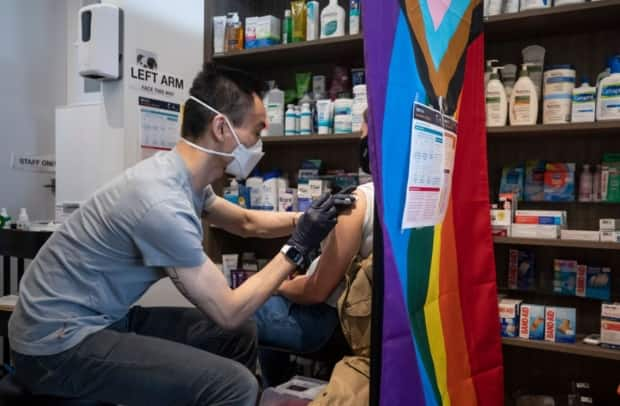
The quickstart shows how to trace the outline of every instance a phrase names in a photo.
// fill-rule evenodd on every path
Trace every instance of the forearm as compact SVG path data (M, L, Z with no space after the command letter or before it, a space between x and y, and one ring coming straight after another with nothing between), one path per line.
M278 253L275 258L259 272L247 280L239 287L231 292L231 304L229 313L232 324L237 325L252 316L261 305L274 293L276 289L288 276L296 267L283 254Z
M265 211L247 210L245 216L244 234L246 237L269 238L274 238L283 237L291 235L295 228L298 219L303 213L295 212L273 212Z
M310 288L310 278L305 275L296 277L292 280L287 280L282 283L276 292L285 297L291 301L298 304L307 305L316 304L324 301L316 295L317 291Z

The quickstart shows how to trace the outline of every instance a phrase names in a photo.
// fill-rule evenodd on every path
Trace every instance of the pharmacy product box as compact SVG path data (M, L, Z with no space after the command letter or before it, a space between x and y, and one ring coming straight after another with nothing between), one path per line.
M300 212L304 212L311 206L312 202L312 196L309 183L307 182L301 183L301 181L298 185L298 208Z
M527 250L509 249L509 256L508 281L508 289L518 289L523 290L534 289L536 286L535 261L534 254L532 251Z
M492 226L492 236L495 237L506 237L511 236L511 227L509 226Z
M519 311L521 300L509 299L501 299L498 306L500 319L501 331L501 335L504 337L518 337Z
M525 170L524 201L544 201L544 178L546 161L526 161Z
M599 230L602 231L620 231L620 219L604 218L603 218L599 220Z
M600 241L603 242L616 242L620 243L620 232L616 231L600 231Z
M620 303L603 303L601 310L601 325L600 340L603 345L615 348L620 348Z
M326 192L327 192L328 187L328 183L324 180L320 179L310 179L308 182L312 199L317 199L321 196Z
M493 227L498 226L510 226L512 223L512 211L508 209L509 210L501 209L491 209L491 224Z
M544 178L544 197L545 201L575 201L575 163L547 163Z
M531 224L554 225L566 225L567 221L567 211L535 210L517 210L514 216L520 218L524 224Z
M500 189L499 191L500 195L508 193L512 193L516 195L517 199L515 200L522 200L523 198L524 179L525 173L524 167L520 164L513 166L507 166L502 169L502 175L500 183Z
M611 273L611 269L607 267L595 267L583 265L578 265L576 276L576 283L575 292L576 296L602 300L610 300Z
M511 236L519 238L528 238L551 239L558 239L560 234L560 226L554 225L523 224L513 224L511 228Z
M283 212L294 212L298 211L298 195L297 189L291 188L286 188L286 189L278 191L278 211Z
M569 230L563 229L561 231L560 238L563 240L568 240L591 241L600 241L600 231L580 230Z
M558 294L565 295L576 295L576 283L578 263L573 260L554 259L554 274L553 291Z
M545 331L544 327L545 323L545 306L540 305L522 304L520 308L520 314L519 337L521 338L535 340L544 340L545 336Z
M255 17L250 17L246 18L245 37L245 48L256 48L279 44L280 42L280 20L274 16L268 15L269 16Z
M546 307L545 312L545 340L548 341L560 343L575 343L576 339L576 308L558 307Z

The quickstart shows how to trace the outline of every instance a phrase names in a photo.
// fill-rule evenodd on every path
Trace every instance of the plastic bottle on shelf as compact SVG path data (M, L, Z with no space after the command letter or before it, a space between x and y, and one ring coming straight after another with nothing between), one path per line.
M601 193L601 184L602 168L600 164L597 164L596 167L595 171L593 175L592 188L592 201L596 202L600 202L602 200Z
M345 33L344 27L345 23L345 9L338 5L338 0L329 0L329 4L321 11L321 38L327 38L343 36Z
M0 229L8 229L10 224L11 217L9 216L6 208L2 208L0 211Z
M596 109L597 109L597 121L608 120L620 120L620 56L616 56L611 63L610 75L601 80L597 93Z
M529 78L528 71L528 64L524 63L520 72L519 78L515 84L510 99L509 109L510 125L535 125L538 117L538 99L536 87L533 81Z
M310 103L303 103L302 106L300 116L300 135L310 135L312 130L312 114L310 108Z
M295 135L300 135L301 131L301 112L299 106L294 106L295 122Z
M354 35L359 34L360 30L360 0L350 0L349 19L349 34Z
M267 135L270 136L284 135L284 92L278 88L277 85L267 93L265 97L265 103L268 121Z
M306 7L307 11L306 13L307 17L306 30L306 40L308 41L315 40L319 38L320 26L320 21L319 17L320 9L319 2L315 0L307 1Z
M596 88L589 85L587 78L582 78L581 86L573 89L572 96L572 105L571 122L575 123L578 122L595 122L596 104Z
M501 127L506 125L508 106L506 94L503 84L499 79L498 70L503 69L502 67L493 67L491 76L486 88L485 98L486 114L486 127Z
M288 44L292 42L292 16L291 11L290 9L286 9L285 11L283 23L282 28L282 44Z
M363 121L363 115L368 106L367 97L367 89L365 84L363 84L354 86L353 90L354 96L352 110L352 132L360 132L362 127Z
M30 222L28 214L26 208L21 208L19 212L18 218L17 221L17 228L18 230L22 230L24 231L29 230L30 226Z
M584 202L588 202L592 201L593 183L593 176L590 170L590 166L588 164L584 164L580 178L579 191L579 201Z
M287 108L285 115L285 134L286 136L290 136L295 135L296 127L296 115L293 104L289 104L288 103Z

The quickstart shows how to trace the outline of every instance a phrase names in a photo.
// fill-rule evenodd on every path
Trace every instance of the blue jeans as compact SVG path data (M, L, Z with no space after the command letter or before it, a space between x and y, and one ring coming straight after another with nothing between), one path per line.
M83 399L124 405L179 406L218 405L255 406L259 383L249 369L254 369L256 358L256 330L253 322L249 321L234 331L223 330L194 308L144 308L136 306L132 308L127 317L107 328L89 336L76 346L58 354L46 356L30 356L13 353L17 380L34 394Z
M255 319L258 331L258 340L259 346L281 348L288 351L277 351L266 348L259 348L259 357L263 379L263 385L268 386L276 386L290 379L295 372L289 360L289 352L301 354L314 352L320 350L332 336L339 323L337 310L327 304L303 305L296 304L281 296L273 296L255 313Z

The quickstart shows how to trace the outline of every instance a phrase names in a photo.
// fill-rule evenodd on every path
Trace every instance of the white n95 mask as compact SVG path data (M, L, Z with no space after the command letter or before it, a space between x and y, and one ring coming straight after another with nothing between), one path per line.
M226 173L235 177L240 180L248 177L251 172L264 155L262 148L262 140L260 139L251 147L247 147L242 144L237 134L229 120L226 116L196 97L190 96L189 98L211 111L215 113L223 116L237 143L237 147L230 153L216 151L204 148L191 142L184 138L181 139L187 144L194 148L210 154L227 157L232 157L233 159L226 168Z

